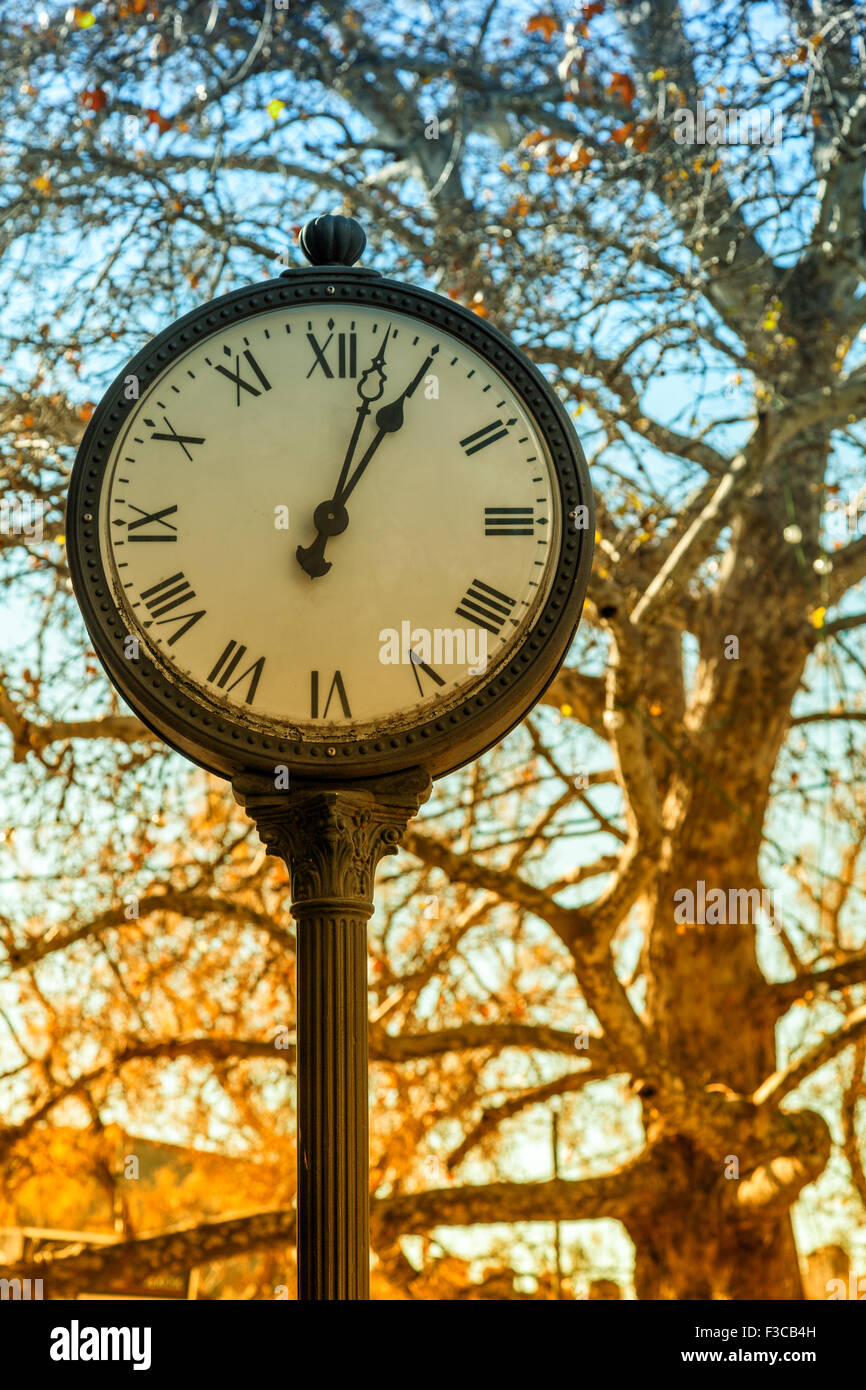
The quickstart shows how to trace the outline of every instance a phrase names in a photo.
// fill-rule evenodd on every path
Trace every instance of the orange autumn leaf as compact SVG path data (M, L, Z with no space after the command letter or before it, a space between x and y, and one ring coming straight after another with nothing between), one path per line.
M584 4L582 12L582 17L585 23L604 11L604 0L594 0L594 3Z
M522 193L515 202L507 210L506 216L513 216L522 218L526 216L530 210L530 204L528 199Z
M76 413L79 420L86 422L90 420L95 410L95 403L87 401L82 403L78 408Z
M163 117L159 111L153 108L145 108L145 114L148 120L148 124L156 124L161 133L168 131L171 127L171 123L167 118Z
M580 169L589 165L593 157L592 153L584 147L581 147L567 159L565 166L570 169Z
M46 175L40 175L32 181L32 186L38 191L45 193L51 192L51 179Z
M82 106L86 109L94 111L98 111L104 108L107 101L107 95L103 88L95 88L97 89L86 90L81 93L79 99Z
M547 42L552 36L559 28L558 21L552 14L538 13L530 17L526 24L526 33L541 32Z
M636 90L634 82L627 74L619 72L613 72L611 81L606 90L609 95L617 95L625 104L630 106L633 102L636 94Z
M628 123L612 131L610 137L613 142L620 144L624 144L632 134L635 128L633 121Z

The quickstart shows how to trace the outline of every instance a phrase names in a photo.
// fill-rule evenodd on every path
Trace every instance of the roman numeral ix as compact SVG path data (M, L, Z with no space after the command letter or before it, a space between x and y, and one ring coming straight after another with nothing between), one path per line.
M127 525L128 531L127 538L129 542L177 542L176 525L165 519L178 511L177 505L172 505L150 512L128 503L131 510L138 513L138 517L127 523L118 520L115 525ZM139 534L139 529L152 524L163 529Z
M168 639L168 645L173 645L199 620L206 615L206 610L182 613L172 613L175 609L185 606L197 597L195 592L182 573L177 573L162 580L142 592L141 598L151 617L142 624L146 628L177 623L183 623ZM165 617L166 613L174 616Z
M532 536L534 532L534 509L530 507L484 507L485 523L485 536Z
M498 634L515 605L516 601L476 578L456 609L456 613L474 624L485 628L494 635Z
M207 677L208 681L215 682L219 688L229 693L245 679L251 678L245 699L245 703L253 703L266 658L261 657L235 676L235 672L245 656L247 651L246 646L230 640Z
M504 423L498 419L460 440L460 444L468 457L496 441L506 436L509 428L516 423L516 418L512 418Z

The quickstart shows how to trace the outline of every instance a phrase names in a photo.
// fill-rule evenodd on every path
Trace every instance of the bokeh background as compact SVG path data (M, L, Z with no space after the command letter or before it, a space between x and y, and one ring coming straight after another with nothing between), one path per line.
M344 4L237 0L106 0L79 7L5 0L0 17L0 507L0 1273L43 1276L46 1298L100 1294L269 1299L294 1296L294 942L285 866L267 856L225 787L161 747L112 693L88 644L65 564L64 500L72 459L95 402L127 359L167 322L210 297L300 263L298 227L326 210L357 216L370 239L365 263L448 296L511 334L555 385L587 450L598 501L596 557L585 619L565 666L535 712L497 750L442 783L381 877L369 940L374 1298L397 1300L843 1298L866 1292L864 794L866 506L866 216L866 16L861 5L803 0L523 5L519 0ZM744 923L681 908L700 883L725 897L762 888L770 907Z

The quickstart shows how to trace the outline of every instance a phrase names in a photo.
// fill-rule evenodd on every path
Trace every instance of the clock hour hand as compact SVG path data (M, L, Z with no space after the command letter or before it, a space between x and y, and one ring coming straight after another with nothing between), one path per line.
M377 353L358 381L356 389L362 403L357 408L357 418L352 437L347 450L334 496L339 496L344 485L357 445L364 422L368 415L374 402L381 398L387 378L384 370L385 350L393 326L389 324L387 331ZM367 384L367 378L376 373L376 380Z
M312 577L321 577L332 567L324 558L324 550L329 536L342 533L348 523L348 514L338 501L354 456L363 425L375 401L382 396L387 378L384 369L386 348L392 327L390 323L376 354L359 379L356 390L361 402L357 408L357 419L344 459L333 500L321 503L316 509L313 520L318 533L312 545L308 547L297 546L296 556L303 569ZM368 378L375 374L376 379L368 383Z
M434 360L432 356L428 356L401 395L387 405L380 408L376 415L377 432L348 481L343 481L333 497L318 504L313 519L318 533L311 547L297 547L296 555L301 567L312 577L322 577L332 566L324 557L327 541L331 536L341 534L348 527L349 517L344 504L351 494L386 435L397 432L404 424L404 402L413 395Z
M412 396L434 360L432 356L428 356L422 364L412 381L405 389L400 396L387 405L380 408L376 415L377 433L352 474L335 500L344 503L354 489L386 434L396 432L404 425L404 402Z

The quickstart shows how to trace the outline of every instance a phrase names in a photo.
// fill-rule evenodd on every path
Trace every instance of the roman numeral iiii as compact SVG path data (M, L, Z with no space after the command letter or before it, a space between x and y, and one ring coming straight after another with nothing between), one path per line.
M516 601L476 578L456 609L456 613L474 624L485 628L497 636L515 605Z

